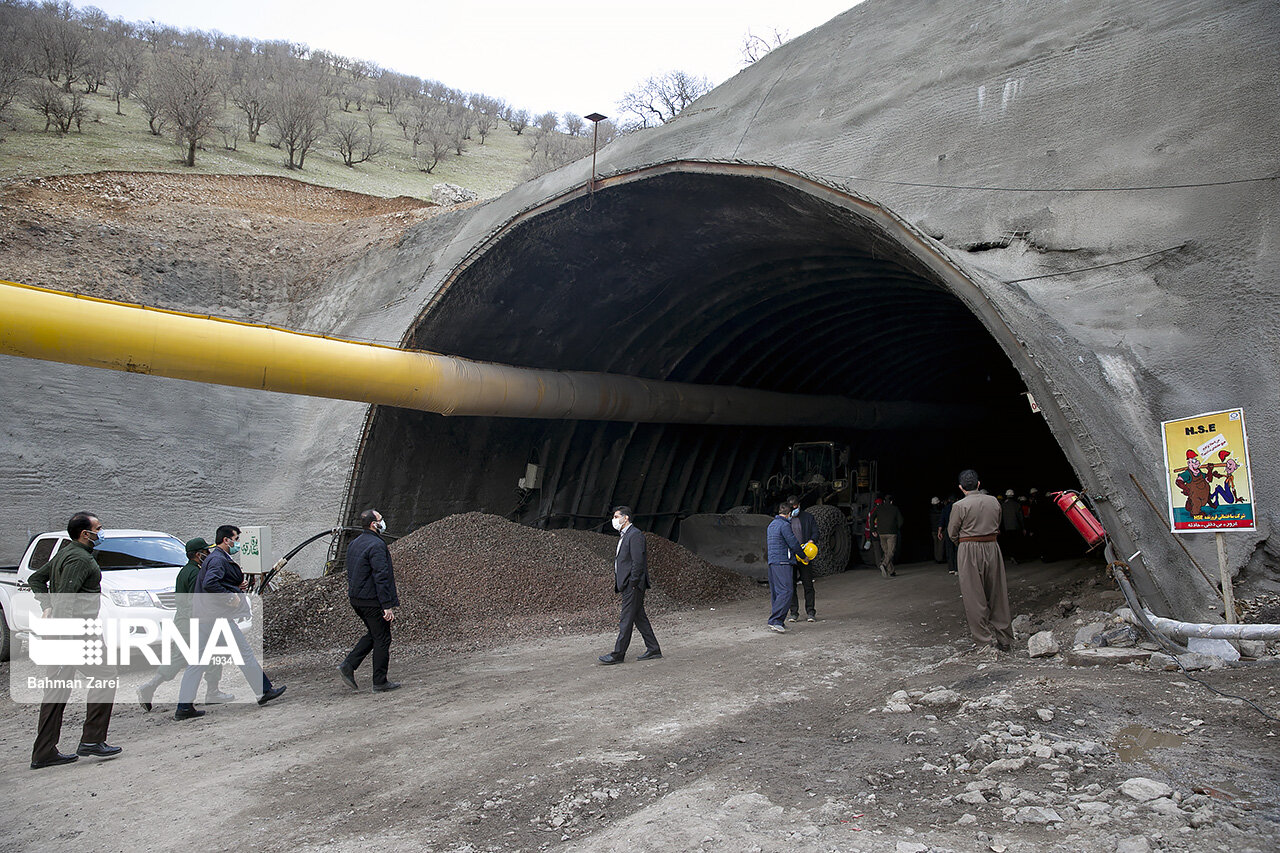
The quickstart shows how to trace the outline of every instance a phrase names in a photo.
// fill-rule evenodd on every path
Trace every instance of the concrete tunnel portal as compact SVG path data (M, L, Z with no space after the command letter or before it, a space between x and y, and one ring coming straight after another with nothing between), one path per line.
M1023 377L1033 364L1015 365L981 317L983 300L978 292L958 293L938 267L957 269L893 214L839 188L771 166L680 162L614 175L522 212L492 235L452 272L410 328L403 345L479 360L561 370L597 371L673 381L954 407L958 417L923 419L910 429L870 430L810 426L744 427L454 417L382 406L371 407L348 487L345 515L375 504L407 530L453 513L480 510L541 527L598 527L616 503L635 506L641 526L675 539L681 514L719 511L748 501L748 483L776 470L784 447L798 441L831 440L850 444L852 457L878 461L880 489L895 494L913 531L924 532L929 497L952 491L959 468L975 466L991 489L1079 488L1079 479L1043 417L1030 411ZM541 488L524 494L515 488L529 461L542 468ZM904 559L925 559L925 542L906 535Z

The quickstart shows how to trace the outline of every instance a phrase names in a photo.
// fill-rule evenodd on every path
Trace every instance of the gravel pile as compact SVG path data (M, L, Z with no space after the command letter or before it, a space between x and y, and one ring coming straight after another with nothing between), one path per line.
M473 512L441 519L398 540L390 546L401 605L395 628L396 643L438 643L451 648L485 648L524 637L606 629L617 621L618 599L613 590L613 562L617 536L574 530L545 531L516 524L497 516ZM362 631L347 601L345 575L293 581L266 596L265 644L273 654L311 651L350 644ZM646 533L651 581L654 587L645 605L653 613L738 599L752 594L756 585L748 579L709 564L669 540Z

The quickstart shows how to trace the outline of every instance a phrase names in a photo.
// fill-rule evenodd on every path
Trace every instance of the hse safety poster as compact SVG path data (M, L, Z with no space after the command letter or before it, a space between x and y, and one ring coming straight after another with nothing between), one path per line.
M1176 532L1210 532L1228 530L1255 530L1253 495L1243 409L1230 409L1162 423L1166 470L1166 485L1170 500L1171 531Z

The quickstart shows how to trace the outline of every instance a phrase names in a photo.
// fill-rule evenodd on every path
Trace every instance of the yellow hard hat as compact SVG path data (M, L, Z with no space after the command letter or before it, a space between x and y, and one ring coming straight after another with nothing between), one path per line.
M808 541L802 547L802 552L796 555L798 560L807 565L812 560L817 556L818 550L817 545L812 541Z

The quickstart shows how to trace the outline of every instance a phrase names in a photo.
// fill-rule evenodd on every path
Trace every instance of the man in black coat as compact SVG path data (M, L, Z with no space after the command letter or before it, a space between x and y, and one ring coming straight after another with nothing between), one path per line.
M392 563L387 545L378 534L386 530L386 524L380 512L371 508L360 515L363 532L349 544L346 561L349 601L366 628L366 632L357 642L338 669L343 681L354 690L359 688L353 674L370 652L374 653L372 684L374 692L384 692L400 688L400 683L388 681L389 651L391 644L391 625L395 619L395 608L399 606Z
M623 663L634 629L639 629L647 649L637 660L661 659L662 653L644 608L644 592L651 587L648 576L645 535L631 524L632 512L630 507L620 506L614 510L613 527L621 533L615 560L615 592L623 594L618 637L613 652L599 657L600 661L607 665Z

